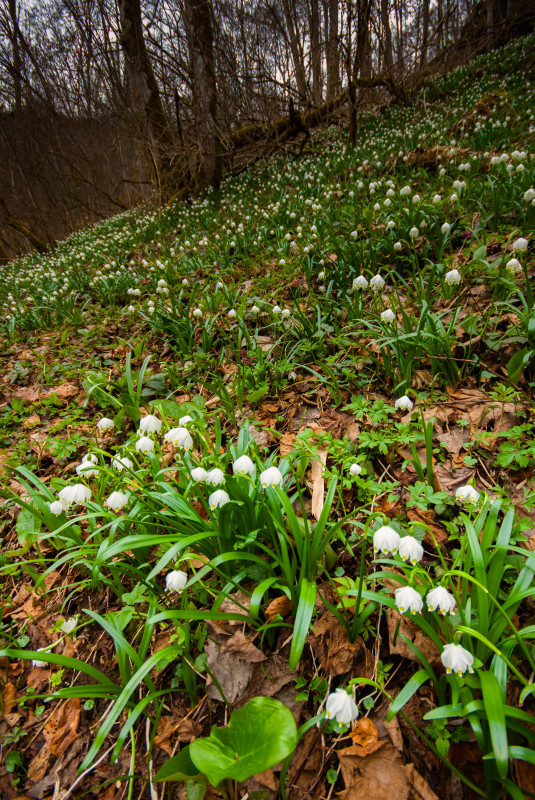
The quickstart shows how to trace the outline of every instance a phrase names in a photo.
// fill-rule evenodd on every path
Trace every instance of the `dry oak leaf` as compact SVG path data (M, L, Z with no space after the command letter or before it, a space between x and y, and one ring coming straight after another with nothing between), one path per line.
M292 433L287 433L280 437L279 444L280 456L283 457L290 454L293 450L293 446L296 438L296 435Z
M52 388L43 396L50 396L56 394L59 399L67 399L76 395L79 391L78 387L71 383L64 383L60 385Z
M439 800L438 797L425 780L416 769L412 763L405 765L404 769L410 783L416 791L422 800Z
M359 745L363 748L379 739L379 733L377 728L371 719L364 717L357 721L354 725L353 730L348 734L354 744Z
M293 608L292 600L285 595L283 595L273 599L266 608L265 611L266 618L270 623L279 614L283 619L290 614Z
M18 387L15 391L12 396L14 398L22 399L32 403L37 401L40 395L39 390L35 387Z
M236 631L226 643L221 648L221 653L232 653L238 655L243 661L255 663L265 661L267 657L252 642L242 631Z
M222 693L228 702L232 704L240 698L246 691L254 671L254 664L246 661L231 653L222 653L221 646L224 637L215 637L216 640L208 639L205 644L205 650L208 668L221 688L221 693L215 683L207 681L207 694L214 700L223 700Z
M341 800L384 800L388 798L395 800L408 800L409 794L409 783L408 778L403 768L403 763L399 753L390 742L385 742L384 746L378 751L364 758L353 755L340 755L340 765L346 789L338 794Z
M349 641L345 628L329 610L314 624L314 634L307 639L324 670L333 677L349 671L358 657L363 654L364 670L358 670L358 675L366 674L367 677L371 677L371 671L368 676L367 652L362 639L359 637L353 644Z
M67 748L76 738L80 720L81 706L79 698L70 698L57 706L47 720L43 730L43 734L50 748L51 754L58 755L65 751Z
M28 769L28 777L32 782L36 783L42 780L47 772L50 756L50 748L48 743L45 744L34 757L30 763Z
M387 613L387 623L389 639L390 654L396 654L413 661L418 661L418 657L415 652L401 637L401 635L405 636L422 653L432 666L440 664L440 651L431 639L424 634L417 625L394 609L389 609ZM394 637L397 638L394 645Z
M8 682L4 686L0 700L1 700L1 706L2 710L5 715L9 714L12 710L17 704L16 695L17 694L15 686L12 682Z

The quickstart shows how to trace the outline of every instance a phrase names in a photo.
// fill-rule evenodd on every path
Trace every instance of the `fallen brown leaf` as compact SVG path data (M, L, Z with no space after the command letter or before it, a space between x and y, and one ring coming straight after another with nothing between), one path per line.
M410 783L418 793L422 800L439 800L438 797L425 780L416 769L412 763L405 765L404 769Z
M8 715L17 704L16 696L17 694L15 685L11 682L7 682L4 686L0 700L1 700L1 707L4 714Z
M64 751L73 742L76 737L80 720L81 706L79 698L70 698L57 706L48 718L43 730L43 734L46 740L49 745L51 754L58 755Z
M402 634L419 649L432 666L440 664L440 651L431 639L424 634L417 625L394 609L389 609L387 613L387 624L389 636L389 640L390 654L396 654L413 661L418 661L418 657L414 651L401 637ZM394 637L396 634L396 641L394 645Z
M385 741L384 746L378 751L364 758L353 755L340 755L340 765L345 785L345 789L337 795L343 800L384 800L388 798L395 800L406 800L409 796L409 783L400 755L393 745Z
M279 615L283 618L289 615L292 610L293 606L292 600L285 595L274 598L265 609L265 614L268 621L272 622L275 617Z
M232 653L237 655L243 660L247 662L258 662L265 661L267 657L262 653L242 631L236 631L226 643L221 648L221 653Z

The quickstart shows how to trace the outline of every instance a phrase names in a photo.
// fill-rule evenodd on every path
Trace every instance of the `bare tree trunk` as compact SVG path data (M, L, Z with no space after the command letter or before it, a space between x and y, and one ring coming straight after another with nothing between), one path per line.
M392 38L389 17L390 8L389 7L389 0L381 0L380 13L381 17L382 43L382 47L384 58L384 63L386 68L386 72L390 74L393 68Z
M311 55L312 77L312 92L314 103L319 106L322 102L322 70L321 68L322 58L320 42L320 23L319 0L310 0L311 4L310 19Z
M328 0L328 14L327 18L328 24L327 55L326 53L327 69L327 100L333 99L337 94L339 87L339 9L338 0Z
M369 40L369 22L373 0L357 0L357 24L356 49L354 58L351 82L351 88L355 87L359 73L365 83L368 78L371 71ZM356 91L350 91L349 96L350 103L349 118L349 140L353 145L356 139L357 121L357 100ZM363 75L363 71L368 71L367 75Z
M299 98L302 103L306 103L308 96L308 90L304 62L302 47L298 35L298 24L293 15L290 0L283 0L283 6L290 47L295 73ZM293 7L293 12L295 12L295 3L292 3Z
M422 5L422 41L420 63L420 69L424 68L427 62L427 54L429 31L429 13L430 9L429 0L423 0Z
M501 15L500 0L487 0L487 50L489 51L495 48L497 41L498 41L497 30Z
M11 19L12 25L11 35L12 61L12 71L15 102L15 111L18 115L22 108L22 93L21 88L22 76L21 72L22 68L22 62L20 44L18 32L19 28L17 16L17 5L16 0L8 0L9 15Z
M140 117L144 128L144 133L157 173L157 178L162 196L167 199L179 189L180 180L176 161L173 157L174 138L162 105L159 89L146 47L143 34L140 0L118 0L121 29L121 43L125 56L126 77L127 87L133 107Z
M221 144L217 118L218 110L218 98L214 59L214 42L212 21L213 15L211 0L185 0L184 6L185 14L185 23L193 82L193 106L196 119L197 133L197 140L199 148L198 162L195 171L197 188L214 185L219 185L222 173Z

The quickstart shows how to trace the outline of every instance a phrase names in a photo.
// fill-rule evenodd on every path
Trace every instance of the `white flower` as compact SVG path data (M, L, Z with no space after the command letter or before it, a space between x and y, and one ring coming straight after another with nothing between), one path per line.
M184 426L189 423L194 421L192 417L188 415L182 416L184 417L179 418L179 424L180 426Z
M396 399L394 406L397 409L411 411L413 407L413 403L407 395L403 395L402 397Z
M428 592L426 599L429 611L433 612L438 607L443 615L454 611L456 604L455 597L442 586L439 586Z
M447 674L454 672L461 677L467 670L470 674L474 672L473 668L474 658L472 654L460 645L451 643L444 646L441 656L441 660L446 670Z
M451 226L448 222L444 222L442 226L441 227L441 231L444 235L450 232Z
M387 556L390 552L395 555L398 549L400 540L400 536L394 529L389 526L382 526L376 530L373 537L373 545L375 553L380 552Z
M292 371L288 373L288 380L293 381L297 380L298 376L296 372L294 371Z
M63 506L67 508L73 505L84 504L90 500L91 496L91 490L83 484L74 484L70 486L66 486L59 492L58 496Z
M206 481L213 485L219 485L225 482L225 478L224 472L218 468L212 468L207 474Z
M531 200L535 199L535 188L530 188L524 193L523 197L526 202L530 202Z
M290 309L286 308L282 310L281 315L284 318L289 318L291 313Z
M407 611L414 613L421 613L423 606L423 601L421 595L416 590L409 586L405 586L395 590L395 602L401 614Z
M259 479L262 486L264 488L277 485L280 486L282 485L283 477L280 471L277 467L273 466L267 469L260 474Z
M421 200L421 198L419 194L415 194L412 199L414 203L419 203Z
M112 465L119 473L125 469L132 469L134 465L132 461L127 457L114 457L112 460Z
M507 262L506 267L507 270L514 275L522 273L522 266L520 262L516 258L512 258Z
M257 305L253 305L252 309L251 307L251 312L256 315L257 314L261 311Z
M122 492L118 491L114 491L104 502L104 506L110 507L113 511L117 512L121 510L128 502L128 496Z
M220 489L211 494L209 498L209 505L212 511L213 510L218 507L221 507L230 501L230 498L226 491Z
M108 430L114 427L114 423L112 419L106 417L102 417L99 421L96 426L98 430L103 431Z
M461 281L461 275L457 269L452 269L446 273L444 280L449 285L458 285Z
M478 502L480 495L480 493L476 491L476 489L469 485L459 487L456 491L455 498L464 505L469 504L474 504Z
M176 427L169 430L164 437L164 441L173 444L173 446L180 448L184 450L189 450L193 445L193 440L187 428L183 427Z
M154 450L154 441L150 437L146 436L141 436L137 441L135 445L135 449L140 452L146 452Z
M440 203L442 199L440 195L438 194L436 194L433 198L433 203L436 204Z
M362 469L361 465L357 463L353 463L351 466L349 471L351 476L358 476L362 473Z
M50 503L49 504L49 508L52 514L56 515L57 516L61 514L65 510L64 506L62 502L58 500L57 500Z
M353 290L357 290L366 289L368 286L368 281L363 275L359 275L353 280L352 287Z
M154 433L158 434L162 426L162 422L156 416L152 415L148 415L142 418L141 417L139 424L138 435L149 434Z
M409 536L401 537L399 544L399 555L403 561L408 561L413 565L420 561L425 553L420 542L416 540L414 536Z
M411 187L409 185L405 185L400 191L400 195L402 196L406 196L410 195L411 191Z
M68 635L73 632L76 627L78 623L78 618L79 617L75 616L63 622L60 629L62 632Z
M410 229L409 234L411 238L417 238L419 235L419 231L417 227L414 226Z
M276 305L275 305L272 310L273 314L280 314L281 310L280 306Z
M174 570L167 574L166 579L166 587L168 591L173 592L177 592L181 593L187 583L188 579L187 573L183 571L179 570Z
M199 482L204 482L208 481L208 473L205 469L201 467L193 468L190 473L192 480Z
M402 250L402 243L399 241L397 241L394 245L394 249L399 252L400 251Z
M346 689L338 688L326 698L326 719L330 719L335 718L339 725L347 725L357 718L358 714L358 709L352 695L348 694Z
M518 238L513 244L511 249L515 252L522 253L527 251L529 244L528 240L524 238Z
M237 314L235 310L236 309L230 309L228 312L228 317L232 319L236 318Z
M377 292L381 292L385 285L385 282L381 275L377 274L371 278L370 283L370 287L372 291Z
M98 470L92 469L98 462L98 458L93 454L87 454L83 456L82 461L76 468L76 472L78 476L89 478L98 475Z
M323 271L319 272L317 277L319 281L323 281L325 278L325 273L326 272Z
M203 312L202 311L201 309L197 307L192 312L194 317L201 317Z
M250 457L246 455L241 455L233 464L233 470L234 474L245 475L251 475L254 471L255 467L253 462Z
M33 659L32 661L32 665L37 668L44 668L48 666L48 662L37 659ZM44 650L44 648L38 648L38 653L40 650Z
M381 313L380 317L383 322L392 323L395 319L395 315L392 309L387 309Z

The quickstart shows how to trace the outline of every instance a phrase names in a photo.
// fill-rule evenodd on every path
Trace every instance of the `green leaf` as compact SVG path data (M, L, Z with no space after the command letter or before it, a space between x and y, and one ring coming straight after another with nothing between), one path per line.
M496 766L501 779L507 778L509 760L507 732L504 707L498 680L493 673L485 671L479 671L484 705L491 738Z
M393 701L387 715L387 722L390 722L395 715L399 712L408 701L415 693L429 678L426 670L422 669L416 672L405 685Z
M196 767L191 758L190 744L181 750L179 754L171 758L160 768L155 777L155 781L194 781L203 780L203 776L200 775L200 770Z
M27 538L31 538L37 535L41 529L41 521L38 517L37 514L28 509L22 509L17 519L16 526L19 541L22 545Z
M523 349L514 354L509 360L507 366L508 377L511 382L516 385L524 368L528 364L533 351L523 348Z
M305 579L302 579L301 589L294 627L289 663L290 670L294 670L297 667L308 633L314 607L316 595L316 584Z
M290 755L296 747L298 739L297 729L292 713L277 699L265 697L255 697L232 714L227 728L218 728L214 726L209 737L196 739L189 747L192 761L208 778L211 784L216 786L224 779L243 781L273 766Z
M265 384L250 392L246 395L246 399L248 402L255 403L257 402L269 392L269 388L267 384Z
M473 260L484 260L486 257L487 253L487 249L486 245L482 245L476 249L473 254Z

